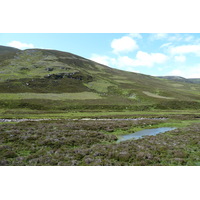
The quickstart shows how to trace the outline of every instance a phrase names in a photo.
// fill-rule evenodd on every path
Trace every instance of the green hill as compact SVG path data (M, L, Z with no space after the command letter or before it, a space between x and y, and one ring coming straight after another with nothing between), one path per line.
M70 53L53 50L35 49L31 49L22 51L13 48L0 46L0 108L26 108L44 110L52 109L59 110L72 110L77 109L81 110L90 109L128 109L135 110L158 109L186 109L190 108L195 109L200 107L200 85L185 81L181 82L176 80L169 80L136 73L123 71L115 69L109 67Z
M0 55L3 55L9 53L15 53L21 51L19 49L11 47L4 46L0 45Z

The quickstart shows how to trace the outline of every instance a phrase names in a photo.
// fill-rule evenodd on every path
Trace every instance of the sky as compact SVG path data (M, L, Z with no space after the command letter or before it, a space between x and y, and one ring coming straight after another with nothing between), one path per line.
M22 33L0 33L0 45L15 47L21 49L38 48L59 50L73 53L78 55L106 65L113 68L155 76L181 76L187 78L200 78L200 33L121 33Z

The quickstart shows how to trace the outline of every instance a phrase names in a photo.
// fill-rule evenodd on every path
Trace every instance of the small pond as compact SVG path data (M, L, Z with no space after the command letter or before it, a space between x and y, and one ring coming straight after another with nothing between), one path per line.
M147 129L140 131L130 134L121 136L117 142L125 141L127 140L134 139L138 139L143 137L144 136L152 136L156 135L160 133L162 133L176 129L177 128L167 127L160 127L162 128L148 129Z

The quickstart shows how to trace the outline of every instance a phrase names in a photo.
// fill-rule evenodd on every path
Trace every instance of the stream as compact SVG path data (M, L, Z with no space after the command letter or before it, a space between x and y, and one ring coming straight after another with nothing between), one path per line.
M160 133L162 133L176 129L177 128L167 127L160 127L162 128L148 129L142 130L137 132L121 136L118 140L117 142L120 142L132 139L139 139L143 137L144 136L152 136L156 135Z
M146 120L165 120L168 118L133 118L117 119L108 119L110 118L106 119L108 118L103 119L89 118L84 118L80 119L67 119L69 120L73 120L78 121L76 120L85 121L94 121L92 120L97 121L131 121L129 120L133 121ZM52 119L45 118L41 119L0 119L0 122L19 122L32 121L36 121L51 120L62 120L60 119Z

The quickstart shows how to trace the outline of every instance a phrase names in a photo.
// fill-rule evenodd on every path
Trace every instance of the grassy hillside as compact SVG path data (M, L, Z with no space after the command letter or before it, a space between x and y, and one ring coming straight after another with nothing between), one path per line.
M166 109L200 109L200 85L188 82L182 82L174 80L168 80L131 72L127 72L115 69L109 67L70 53L53 50L31 49L22 51L15 49L0 46L0 109L6 109L25 108L43 110L55 109L61 110L76 109L80 110L91 109L113 109L122 110L126 109L137 110Z
M19 49L11 47L4 46L0 45L0 55L4 55L10 53L15 53L21 51Z

